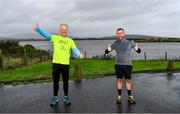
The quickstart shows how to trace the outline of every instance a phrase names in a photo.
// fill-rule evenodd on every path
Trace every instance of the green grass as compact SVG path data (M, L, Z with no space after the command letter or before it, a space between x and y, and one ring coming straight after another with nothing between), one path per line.
M152 70L165 69L168 63L168 61L165 61L161 60L163 61L157 60L152 60L148 61L136 60L137 61L133 61L133 71L149 70ZM180 69L180 64L178 64L178 65Z
M51 77L52 67L51 61L47 61L49 62L37 63L39 64L34 64L24 67L0 72L0 81L5 81L22 80L37 79L42 78L46 78ZM78 60L71 60L70 71L70 75L72 79L75 66L76 65L81 65L81 67L82 75L85 77L92 75L94 75L98 76L98 74L105 73L113 73L114 71L114 60L80 60L76 59ZM160 69L166 69L166 67L168 63L167 61L155 60L150 60L146 61L142 60L135 60L137 61L133 61L133 71L153 70ZM174 67L176 68L180 68L180 61L176 61Z
M71 65L70 69L71 67L70 74L72 75L76 64L77 65L81 65L81 69L82 73L83 76L88 75L92 75L100 73L106 73L113 72L114 68L114 60L73 60L72 62L71 60Z
M50 76L51 72L50 74L51 70L51 66L50 62L45 62L41 63L35 64L20 68L10 70L1 72L0 75L0 80L25 80L44 77Z
M3 68L6 69L11 69L16 68L22 66L24 65L22 64L24 64L22 59L24 58L20 57L14 58L16 57L12 58L14 57L3 57ZM28 65L36 63L39 61L39 58L35 58L31 59L32 58L27 58L27 64L30 64Z
M134 71L149 70L153 70L166 69L168 64L168 61L160 60L156 60L142 61L138 60L140 61L134 61L133 63L134 67ZM178 60L174 61L174 68L180 68L180 61L176 61Z

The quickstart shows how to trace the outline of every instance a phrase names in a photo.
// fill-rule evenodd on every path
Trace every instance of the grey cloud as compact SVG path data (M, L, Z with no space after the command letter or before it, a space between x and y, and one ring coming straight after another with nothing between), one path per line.
M111 0L103 1L105 0L100 0L96 1L98 0L93 0L85 1L81 0L83 1L79 1L75 2L75 6L73 7L77 10L75 11L90 12L94 12L95 14L95 11L102 10L100 11L109 9L119 6L119 1L115 0Z
M145 34L161 36L169 36L180 37L180 24L178 20L180 20L180 8L179 6L180 2L177 0L151 0L147 1L143 0L86 0L65 0L67 1L59 0L0 0L3 5L0 10L1 20L1 27L0 36L3 35L18 34L31 33L31 24L37 21L40 22L40 25L47 30L53 33L58 33L58 28L60 23L68 23L70 27L70 35L84 37L91 37L100 36L115 35L114 30L120 26L125 28L127 33L140 34Z

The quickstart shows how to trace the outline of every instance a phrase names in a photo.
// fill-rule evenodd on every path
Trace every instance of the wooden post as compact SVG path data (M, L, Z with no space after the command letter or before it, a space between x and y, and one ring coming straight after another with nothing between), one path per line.
M4 70L3 69L3 61L2 50L0 48L0 71Z
M147 60L146 53L145 51L144 54L145 62Z
M169 71L173 71L174 67L174 61L170 60L168 61L167 70Z
M27 63L27 53L25 48L24 50L24 54L23 61L23 65L25 65L26 67Z
M165 52L165 61L167 61L167 52Z
M87 54L86 50L85 53L84 57L86 60Z
M81 80L82 78L81 68L80 65L75 65L74 74L74 78L75 76L76 80Z

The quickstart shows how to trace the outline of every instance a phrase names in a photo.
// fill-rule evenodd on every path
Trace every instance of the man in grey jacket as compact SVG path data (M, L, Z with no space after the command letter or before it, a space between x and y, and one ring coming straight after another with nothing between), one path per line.
M131 82L132 64L132 50L134 50L138 53L142 52L137 43L135 43L132 39L131 41L126 39L125 37L125 33L123 28L118 28L116 32L116 34L117 40L110 46L105 50L105 54L107 54L113 50L117 51L116 52L116 56L115 71L117 76L117 80L118 94L117 102L119 105L122 101L121 91L122 89L122 84L123 78L125 78L126 86L128 94L128 98L127 99L130 103L135 104L136 102L134 98L131 94L132 82Z

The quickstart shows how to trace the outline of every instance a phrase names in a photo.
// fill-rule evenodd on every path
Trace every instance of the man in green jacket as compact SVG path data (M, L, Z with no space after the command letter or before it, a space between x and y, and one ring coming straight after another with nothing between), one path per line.
M83 56L80 52L78 48L76 47L75 43L72 38L70 38L67 36L68 32L68 25L66 24L61 24L60 27L60 35L52 35L44 30L38 26L38 23L34 23L32 27L34 32L35 31L37 32L47 39L52 42L53 46L53 54L52 67L53 85L53 90L54 94L51 100L50 105L53 106L57 104L59 100L58 98L58 94L59 84L60 74L62 74L63 84L64 95L64 99L63 100L65 104L70 105L71 103L70 96L69 98L68 93L69 83L68 85L69 77L69 72L70 54L71 50L77 57L83 58Z

